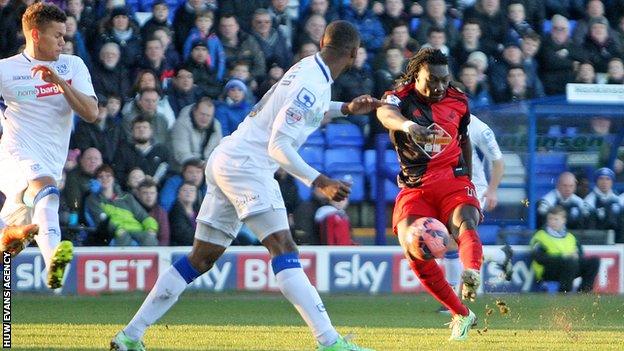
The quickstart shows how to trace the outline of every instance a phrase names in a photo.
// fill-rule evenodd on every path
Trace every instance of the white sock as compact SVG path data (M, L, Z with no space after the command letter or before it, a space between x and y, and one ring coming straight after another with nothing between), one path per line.
M163 316L175 303L178 299L181 293L185 290L188 285L185 280L174 266L170 266L163 274L159 276L158 280L133 318L123 330L128 337L134 340L141 340L147 328Z
M289 268L281 271L276 274L277 283L284 296L293 304L312 331L314 336L322 345L327 346L332 344L338 339L339 335L332 325L319 294L309 281L302 268Z
M462 269L462 265L459 258L444 258L443 262L445 269L445 275L446 279L453 289L457 293L459 289L461 278Z
M39 226L39 233L35 237L37 243L44 260L46 267L49 267L53 252L59 243L60 243L61 237L58 212L59 208L59 198L57 193L49 193L38 200L34 207L33 222Z

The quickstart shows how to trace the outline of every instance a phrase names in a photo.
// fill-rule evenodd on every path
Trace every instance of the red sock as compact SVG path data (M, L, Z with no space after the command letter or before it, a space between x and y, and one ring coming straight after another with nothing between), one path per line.
M465 269L469 268L477 270L480 270L483 258L482 245L476 230L465 230L460 232L458 239L459 255L462 263Z
M409 263L412 270L420 280L425 289L434 297L454 314L460 314L464 316L468 315L469 311L462 303L446 280L442 271L435 260L416 260Z

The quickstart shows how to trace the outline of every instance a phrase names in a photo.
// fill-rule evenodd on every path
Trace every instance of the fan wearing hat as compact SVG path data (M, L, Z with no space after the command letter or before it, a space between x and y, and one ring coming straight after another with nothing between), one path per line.
M612 36L609 30L610 28L608 20L605 17L602 16L593 18L589 21L589 31L584 43L583 47L587 53L590 61L594 64L596 71L602 73L607 72L609 60L615 57L622 57L624 53L621 43Z
M110 12L110 14L104 25L104 30L100 35L98 42L98 47L108 42L114 42L119 45L122 53L121 62L125 67L134 67L141 55L142 51L142 44L138 27L131 19L129 12L125 7L114 7Z
M612 229L619 233L622 225L622 205L621 200L613 190L613 183L615 179L615 175L614 171L606 167L596 170L594 180L596 185L591 192L586 196L584 200L590 207L592 215L592 220L596 229Z
M224 87L224 100L217 103L216 114L217 119L221 122L223 132L223 136L229 135L234 131L247 115L251 111L252 105L247 101L246 97L248 93L248 89L245 83L241 80L236 78L231 78Z

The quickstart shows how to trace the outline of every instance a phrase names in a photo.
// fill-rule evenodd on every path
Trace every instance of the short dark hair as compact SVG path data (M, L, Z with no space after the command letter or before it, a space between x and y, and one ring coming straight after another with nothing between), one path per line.
M446 35L444 28L437 26L431 26L427 31L427 37L428 37L433 33L442 33Z
M561 206L559 205L557 205L552 207L547 211L547 215L562 215L565 217L567 217L567 213L565 209Z
M398 86L408 84L414 81L419 71L423 65L448 65L448 58L439 49L429 48L422 48L415 55L410 58L405 72L396 82Z
M347 21L341 20L336 20L327 25L323 38L324 47L333 50L342 54L350 53L354 49L359 48L360 40L360 36L358 31L354 25Z
M144 88L142 89L138 92L140 97L142 97L145 93L154 92L158 94L160 98L160 96L161 94L158 89L149 87L148 88ZM158 79L158 77L152 72L154 71L146 70L144 71L149 71L153 74L155 75L156 79Z
M157 183L153 180L148 178L139 183L139 184L137 188L140 189L145 188L156 187L157 189Z
M35 28L40 29L51 22L56 22L65 23L67 18L66 14L57 6L53 4L39 2L28 6L22 17L22 29L25 31Z
M133 129L133 127L137 124L140 123L148 123L150 126L151 128L151 123L149 119L148 119L143 115L141 114L139 115L133 119L131 124Z
M101 166L96 169L95 174L96 178L102 173L107 172L105 173L109 173L114 177L115 174L114 173L113 169L110 165L106 164L102 164Z
M464 29L466 25L478 25L481 30L482 25L481 22L481 21L475 18L467 18L463 23L461 27L462 31Z
M507 73L508 75L510 71L511 73L511 70L515 69L519 69L523 71L526 75L526 71L524 67L525 66L519 65L511 65L508 69Z
M473 69L477 71L477 73L479 69L478 68L475 64L469 63L464 63L460 68L460 74L465 69Z
M189 167L203 168L204 167L204 163L201 159L197 158L190 158L183 163L182 167L182 171L183 173L185 169Z

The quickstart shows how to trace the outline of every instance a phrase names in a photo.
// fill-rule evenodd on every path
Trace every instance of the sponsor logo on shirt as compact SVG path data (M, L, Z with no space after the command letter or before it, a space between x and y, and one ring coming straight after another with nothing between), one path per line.
M31 76L27 75L16 75L12 77L12 80L29 80L34 79Z
M311 91L306 88L302 88L297 95L295 103L301 107L308 109L312 107L316 101L316 97L315 96Z
M400 106L401 102L400 98L399 98L395 95L388 94L383 100L383 103L391 105L398 107Z
M414 140L415 144L431 159L432 159L441 154L452 141L452 138L450 134L437 124L433 123L427 129L438 131L438 134L425 137L418 138L417 140Z
M304 111L296 107L292 106L285 111L286 117L286 122L289 124L294 124L302 120L304 115Z
M49 83L47 84L35 86L35 94L37 98L39 98L56 95L62 94L62 92L57 84ZM71 85L71 79L66 82Z

